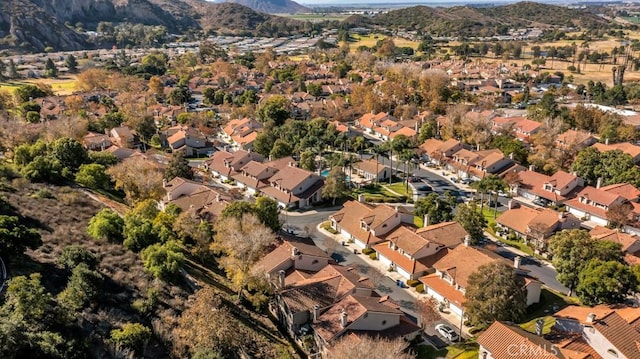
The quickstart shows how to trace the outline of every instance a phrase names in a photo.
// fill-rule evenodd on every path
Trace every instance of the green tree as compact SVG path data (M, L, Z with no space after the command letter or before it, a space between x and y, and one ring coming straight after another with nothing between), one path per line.
M71 270L81 264L85 264L89 269L95 269L100 261L97 255L85 248L79 245L70 245L65 247L60 254L57 259L57 263L62 266L66 269Z
M291 102L283 96L279 95L275 95L270 97L259 106L256 112L257 117L264 123L272 123L276 126L280 126L284 124L285 120L289 118L291 113Z
M84 148L81 143L74 139L65 137L56 140L52 143L51 154L59 161L61 165L75 171L83 164L88 162L89 157L87 152Z
M81 165L77 173L75 178L75 182L85 187L93 189L109 189L111 179L106 173L106 168L102 165L93 163L91 164L85 164Z
M45 64L45 77L54 78L56 78L58 74L58 69L57 67L51 58L47 58L47 60Z
M177 279L184 259L179 246L174 241L169 241L163 244L157 243L149 246L141 251L141 258L144 263L145 269L155 277L165 281L171 281Z
M314 172L317 169L316 164L315 157L316 159L316 154L311 150L305 150L305 151L301 153L300 159L299 164L300 162L300 167L306 170Z
M77 73L78 69L77 70L78 64L78 63L76 59L73 55L74 54L69 54L65 61L65 64L68 69L68 72L73 74L76 73Z
M152 244L158 241L158 240L154 234L154 230L152 220L148 219L136 214L129 213L124 216L124 224L123 231L124 239L123 243L124 247L134 252L138 252Z
M257 216L260 222L272 230L277 233L281 229L282 225L279 218L280 209L277 201L268 197L258 197L253 207L254 212Z
M20 223L19 218L15 216L0 215L0 253L7 258L23 254L26 249L35 249L42 245L41 236L37 230L27 227Z
M104 208L90 219L87 229L87 233L92 237L96 239L109 241L118 243L122 242L124 238L123 236L124 220L118 213L108 208Z
M602 261L612 261L623 262L621 245L610 241L598 240L593 239L585 230L575 229L577 230L563 231L556 234L549 240L549 249L553 259L552 262L557 272L557 280L571 291L576 289L580 281L580 273L592 259L598 259Z
M40 182L59 183L64 181L64 174L71 175L70 169L65 169L57 159L52 156L44 156L38 155L30 162L25 166L21 170L22 175L28 180L32 182Z
M469 321L475 326L486 327L495 321L505 321L520 322L526 313L527 291L526 293L524 278L516 273L515 269L502 261L497 261L481 266L469 276L465 292L466 301L464 304Z
M8 72L8 78L11 79L17 79L20 77L18 71L17 72L17 67L13 59L10 59L9 61Z
M25 84L18 87L14 92L17 102L21 103L34 100L33 99L49 96L53 94L50 88L44 88L37 86L33 84Z
M418 139L420 143L424 142L428 139L433 138L437 135L438 128L437 122L434 120L427 120L421 125Z
M114 343L136 350L141 350L151 338L152 334L151 330L147 327L138 323L127 323L120 329L115 329L111 331L111 339Z
M224 219L234 218L241 219L243 215L250 213L254 213L254 208L252 204L246 201L234 201L227 205L222 211L220 217Z
M93 151L89 153L89 161L93 163L99 164L107 168L116 164L118 160L116 156L109 152L102 151L98 152Z
M187 179L193 179L193 171L189 165L189 161L185 157L183 151L179 151L173 153L171 160L169 162L165 171L165 178L169 181L176 177L179 177Z
M512 156L515 161L523 165L527 165L527 158L529 154L528 150L523 143L523 142L515 139L511 136L507 135L499 135L493 137L491 144L491 148L496 148L503 152L504 156Z
M453 220L453 209L455 205L455 198L447 191L444 196L441 196L436 193L431 193L428 195L419 199L415 204L415 215L422 218L426 215L428 219L428 223L424 223L425 226Z
M460 204L456 209L456 215L453 219L458 222L468 233L473 241L477 241L483 238L483 233L486 226L487 222L482 213L478 209L476 204L474 202L467 204Z
M600 152L596 149L592 147L587 147L578 153L572 165L572 168L578 176L584 179L585 183L592 186L596 185L599 178L602 178L602 185L607 185L619 183L629 183L635 186L640 186L640 169L634 164L631 156L618 150L612 151Z
M86 306L90 302L100 293L100 288L102 281L102 275L98 272L89 268L86 264L82 263L74 268L65 289L57 296L57 300L67 313L75 313Z
M277 139L274 143L272 148L269 154L272 160L286 157L291 155L293 150L291 144L286 141L282 139Z
M323 188L322 195L323 198L331 199L333 205L335 205L336 199L340 198L348 194L348 189L345 175L340 167L333 167L329 172L325 180L325 184Z
M177 105L183 105L188 103L192 101L192 96L191 92L188 87L184 86L179 86L170 92L168 98L168 102L172 105L176 106Z
M630 267L617 261L604 261L595 259L588 262L585 268L580 271L576 291L583 304L591 306L604 303L608 304L621 303L630 295L634 293L638 285L637 279L634 275Z

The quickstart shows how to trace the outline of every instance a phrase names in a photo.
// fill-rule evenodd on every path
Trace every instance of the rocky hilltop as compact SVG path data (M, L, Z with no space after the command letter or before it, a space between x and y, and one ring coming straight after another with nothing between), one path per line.
M76 50L89 48L97 45L108 46L108 44L90 41L90 36L84 31L77 30L80 23L84 29L95 30L98 22L127 23L150 25L162 25L171 33L183 33L189 30L202 30L225 34L234 34L272 36L284 36L309 30L309 24L293 20L257 12L240 4L224 3L218 4L202 0L0 0L0 49L10 49L14 51L26 52L30 51L41 52L47 47L51 47L55 50ZM282 0L272 0L277 4Z
M272 14L285 14L306 13L310 13L312 10L294 1L288 0L218 0L218 2L227 2L239 4L260 12Z

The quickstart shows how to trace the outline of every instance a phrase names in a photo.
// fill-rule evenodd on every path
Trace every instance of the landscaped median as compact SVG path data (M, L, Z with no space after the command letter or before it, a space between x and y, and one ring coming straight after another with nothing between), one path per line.
M363 194L366 202L373 203L404 203L408 201L409 196L404 195L389 189L386 185L377 184L379 185L370 185L364 186L360 188L354 189L352 193L354 199L357 199L360 194Z

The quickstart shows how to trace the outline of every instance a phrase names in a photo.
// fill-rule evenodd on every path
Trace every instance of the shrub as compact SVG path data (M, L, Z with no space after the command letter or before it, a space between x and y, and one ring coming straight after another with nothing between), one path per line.
M129 348L136 349L140 348L151 338L152 334L150 329L138 323L126 323L122 329L116 329L111 331L111 340L115 343Z
M375 253L370 253L369 255L370 259L375 260L379 259L377 257L377 253L373 252Z
M407 285L409 285L411 287L415 287L420 284L420 281L419 280L415 280L411 279L406 281Z
M419 284L414 288L416 288L416 292L421 293L423 293L425 291L424 288L424 284L421 283Z
M362 250L362 253L366 255L371 255L369 254L376 252L372 249L370 248L366 248Z
M53 194L49 191L46 189L41 189L31 195L30 197L35 198L45 199L50 199L54 198Z

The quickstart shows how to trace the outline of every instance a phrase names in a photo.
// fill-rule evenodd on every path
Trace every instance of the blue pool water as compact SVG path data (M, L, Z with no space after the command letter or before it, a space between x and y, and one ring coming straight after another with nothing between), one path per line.
M320 172L322 173L320 173L322 177L327 177L329 173L329 170L327 169L324 170ZM352 181L351 180L350 176L345 176L346 181L348 182Z

